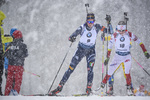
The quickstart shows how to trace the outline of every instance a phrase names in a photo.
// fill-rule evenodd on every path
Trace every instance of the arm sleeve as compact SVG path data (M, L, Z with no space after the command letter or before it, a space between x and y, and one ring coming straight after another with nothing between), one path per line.
M100 31L104 32L105 34L107 31L107 29L103 26L102 26L99 24L95 24L96 29L97 33Z
M107 57L109 58L110 56L113 45L113 44L115 40L114 36L116 34L114 34L110 36L112 37L111 38L109 42L108 47Z
M107 33L107 28L104 27L106 26L100 26L102 25L98 24L96 25L99 30L103 31L103 33ZM114 33L113 28L111 24L109 24L108 29L108 34L113 34Z
M131 35L132 37L131 38L132 40L137 42L140 46L141 47L143 52L147 52L146 48L145 47L145 46L137 36L132 33Z
M2 36L2 43L6 43L14 41L12 40L14 39L10 36L11 37L5 37L3 34Z
M111 38L108 45L108 49L110 49L111 50L113 46L113 44L115 40L114 35L111 35Z
M69 37L76 37L80 34L82 34L82 29L83 29L81 25L74 33L71 33L73 34Z
M113 34L114 33L113 28L111 24L109 24L108 29L108 34ZM107 28L104 27L106 26L103 26L99 25L99 29L105 33L107 33Z

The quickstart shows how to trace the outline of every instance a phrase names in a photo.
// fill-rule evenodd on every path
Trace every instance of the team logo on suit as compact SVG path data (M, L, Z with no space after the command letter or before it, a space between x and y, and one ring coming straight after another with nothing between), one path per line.
M125 39L126 38L122 37L120 39L121 42L125 41Z
M92 33L90 31L88 34L87 32L87 36L89 39L92 35Z

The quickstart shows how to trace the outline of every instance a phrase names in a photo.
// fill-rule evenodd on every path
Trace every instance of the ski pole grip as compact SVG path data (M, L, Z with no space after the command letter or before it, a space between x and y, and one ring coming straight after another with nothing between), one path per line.
M85 7L89 7L89 4L87 3L86 2Z

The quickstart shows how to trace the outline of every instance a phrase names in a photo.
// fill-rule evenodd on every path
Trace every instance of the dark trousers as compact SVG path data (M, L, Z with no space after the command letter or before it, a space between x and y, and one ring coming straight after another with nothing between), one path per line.
M88 76L87 77L87 84L94 82L93 81L93 69L95 61L95 48L87 49L81 48L83 47L78 46L78 48L76 52L71 61L70 65L68 69L65 73L61 81L61 83L64 83L65 84L68 79L73 71L74 71L79 62L81 61L83 57L86 57L87 65Z
M4 68L2 56L0 56L0 96L2 93L2 77Z

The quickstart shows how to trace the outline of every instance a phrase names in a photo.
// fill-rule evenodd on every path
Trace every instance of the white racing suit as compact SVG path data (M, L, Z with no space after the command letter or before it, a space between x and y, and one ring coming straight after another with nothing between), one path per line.
M107 81L115 71L122 62L124 63L125 69L126 81L127 85L131 85L131 78L130 74L131 62L130 45L130 41L132 40L137 42L141 47L142 48L143 52L148 51L145 48L144 44L140 41L141 40L137 38L137 36L130 32L126 31L124 35L123 36L119 34L119 32L114 33L111 37L111 40L109 41L108 50L107 57L109 57L114 43L115 43L115 52L116 52L114 57L113 58L108 70L108 76L107 74L102 82L105 84L107 83Z

